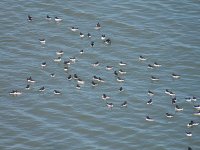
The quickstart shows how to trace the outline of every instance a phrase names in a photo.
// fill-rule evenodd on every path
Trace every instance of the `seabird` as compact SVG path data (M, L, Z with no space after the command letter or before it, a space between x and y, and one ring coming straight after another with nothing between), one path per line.
M41 68L42 66L43 68L46 67L47 63L46 65L46 62L44 62L41 64Z
M198 125L200 124L198 123L197 123L191 120L187 125L187 127L199 126Z
M166 112L166 117L169 118L175 117L174 116L174 115L167 113Z
M31 76L28 78L27 77L27 82L34 83L37 81L33 80Z
M112 70L113 68L113 66L106 66L106 70Z
M161 67L161 65L156 62L154 62L153 66L156 67Z
M57 22L61 22L63 20L61 18L55 17L55 21Z
M119 63L120 66L126 66L127 64L121 61Z
M61 60L61 57L58 57L54 59L54 62L61 62L62 58Z
M183 111L183 108L181 108L177 105L175 105L175 111Z
M149 105L153 103L152 99L151 99L146 103Z
M146 59L146 58L140 55L139 57L139 61L145 61Z
M176 79L180 78L180 75L173 73L172 74L172 78Z
M28 21L32 21L33 19L29 14L28 17L27 21L28 19Z
M44 39L39 39L39 40L41 44L45 44L46 42L46 40Z
M149 90L148 91L148 95L150 96L154 96L154 92L153 92Z
M21 92L17 90L13 90L8 94L15 96L23 94L21 93L23 92Z
M94 63L93 62L92 66L95 67L99 66L99 61L98 61Z
M105 34L104 33L101 37L101 41L102 39L104 41L106 38Z
M91 38L91 34L89 32L87 35L88 38Z
M186 136L192 137L190 136L192 136L192 132L187 132L186 130Z
M80 50L80 54L83 54L85 52L82 50Z
M109 109L112 109L113 107L113 103L109 103L107 102L106 104Z
M121 105L121 107L127 107L127 101L124 101Z
M120 92L124 91L124 90L121 86L119 89Z
M52 18L48 15L47 14L46 19L50 21L51 19Z
M56 54L59 55L63 55L64 53L64 51L60 50L61 51L57 51Z
M30 84L26 84L28 85L24 88L27 90L31 89L30 88Z
M148 116L146 116L146 121L154 121L154 119Z
M72 78L72 75L70 75L66 78L69 80L73 79Z
M41 92L45 91L45 87L44 86L40 88L39 91Z
M91 41L91 44L90 44L92 48L94 45L94 41Z
M83 38L84 36L84 35L81 31L80 33L80 38Z
M100 23L98 22L95 27L96 30L99 30L101 27Z
M105 94L103 94L102 97L103 100L106 100L110 98L110 97Z
M57 95L61 94L61 92L57 90L54 90L54 94Z
M108 45L112 43L111 42L110 38L107 39L103 42Z
M154 76L151 76L151 80L154 81L159 81L159 78Z
M55 77L55 74L53 73L50 74L51 77Z
M70 30L74 32L78 31L80 29L77 27L71 27Z

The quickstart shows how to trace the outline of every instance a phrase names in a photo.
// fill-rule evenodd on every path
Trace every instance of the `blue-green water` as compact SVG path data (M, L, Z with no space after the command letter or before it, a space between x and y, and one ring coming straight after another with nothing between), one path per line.
M186 150L189 146L195 150L200 148L199 126L187 128L186 124L193 120L200 123L199 117L192 114L197 111L192 106L199 103L200 75L200 15L200 2L192 0L175 1L171 0L166 1L160 0L153 1L137 0L125 2L121 0L114 1L110 0L96 1L50 1L2 0L0 4L1 11L0 42L0 72L0 149L4 150L43 149L49 150L60 149L97 149L112 149L131 150L135 149L150 150ZM171 103L171 97L165 94L166 88L176 93L177 104L185 110L175 113L174 107ZM76 80L67 81L67 77L76 73L86 83L76 90ZM69 70L65 73L63 62L71 57L77 57L76 63L70 65ZM120 69L127 71L126 75L120 75L125 81L121 83L117 82L114 72ZM94 75L100 77L106 81L93 88L91 82ZM111 97L106 101L115 105L112 109L107 109L106 102L100 97L105 93ZM62 62L56 64L53 60L57 58L56 54L58 50L63 50ZM148 90L155 92L152 106L145 103L151 98L147 95ZM30 91L25 89L27 83L26 78L31 76L37 83L31 83ZM102 33L112 40L111 45L105 45L101 39ZM163 66L153 69L147 68L148 64L152 64L156 61ZM23 93L18 96L10 96L9 92L16 89ZM197 102L186 102L185 97L197 96ZM80 39L79 32L92 34L91 40L87 36ZM172 79L171 73L181 74L181 79ZM144 119L148 115L154 118L155 122L149 122ZM165 112L176 114L172 119L165 116ZM95 25L99 22L103 27L99 30L94 30ZM42 46L38 40L42 38L46 38L46 44ZM119 106L125 101L129 102L127 109ZM53 20L55 16L62 18L62 22L57 23ZM73 26L78 27L79 31L74 33L69 29ZM160 81L151 81L151 75L159 77ZM192 131L193 137L187 137L184 131ZM54 95L53 90L60 90L62 95ZM148 60L142 61L138 60L140 54ZM34 17L32 22L27 21L27 15ZM127 66L119 66L120 61L127 63ZM91 65L99 60L99 66L95 67ZM42 62L48 63L45 68L40 67ZM113 66L113 70L105 70L108 65ZM47 89L43 92L37 91L43 86ZM51 21L46 20L46 14L52 17ZM122 93L118 91L121 86L125 89ZM95 43L94 47L89 46L91 41ZM55 73L55 78L50 77L50 73ZM83 48L84 54L79 53Z

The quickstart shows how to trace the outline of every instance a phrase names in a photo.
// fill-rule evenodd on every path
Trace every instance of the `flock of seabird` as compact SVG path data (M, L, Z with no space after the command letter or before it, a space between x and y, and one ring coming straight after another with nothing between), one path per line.
M69 74L68 70L71 64L76 63L77 58L75 57L70 57L69 60L65 60L63 63L64 65L64 71L68 73L67 81L68 80L72 80L72 79L76 81L76 88L81 90L81 86L86 83L76 74ZM167 89L163 92L171 97L171 101L174 108L175 113L173 114L166 112L166 114L165 114L167 118L173 118L177 112L183 111L183 108L178 105L176 101L177 101L175 92L172 91L168 89ZM120 69L117 71L116 69L113 73L116 78L117 82L124 82L124 78L121 76L126 74L126 71ZM94 75L91 82L91 86L95 87L99 85L100 83L104 83L106 81L105 80L98 76ZM106 101L111 97L104 93L101 98L106 102L106 106L111 110L114 106L114 104L110 102ZM56 52L57 57L53 61L59 64L62 60L62 56L64 55L64 51L61 50ZM24 89L29 90L31 85L36 82L31 76L27 78L27 85ZM147 94L151 97L150 98L146 103L147 105L151 105L153 104L153 100L154 92L150 90L149 89ZM111 40L110 38L106 38L105 34L101 34L103 35L99 38L107 45L111 45ZM163 66L155 61L153 64L148 64L147 67L149 69L153 69L158 68ZM77 32L81 33L80 34L80 38L84 38L86 36L81 32L79 32L79 29L78 27L71 26L70 29L73 32ZM199 123L192 120L185 126L187 126L189 130L191 128L199 125ZM193 113L193 115L198 116L200 116L200 105L193 104L193 108L198 111ZM17 90L13 90L8 94L15 96L21 95L22 93L21 91ZM197 101L197 97L193 96L184 99L188 102L193 102L193 103ZM171 76L174 79L179 79L182 77L178 74L172 73ZM156 82L160 80L159 77L153 76L149 77L153 82L155 81ZM147 115L145 119L146 121L150 121L151 122L155 121L154 118L150 117L150 115ZM140 62L144 62L148 59L141 55L138 59ZM125 107L125 109L128 105L128 101L123 101L125 102L121 103L120 107ZM56 23L62 22L62 18L55 17L54 20ZM99 22L98 22L94 28L96 30L100 30L101 26ZM39 39L39 42L43 45L47 44L45 39ZM186 136L191 137L193 132L189 131L185 131ZM92 64L90 64L94 67L98 67L100 63L97 61ZM47 66L47 62L42 62L40 67L44 68ZM108 65L105 69L109 71L109 70L113 70L114 66L110 66ZM125 66L128 64L121 61L120 61L118 65L121 66ZM46 87L42 86L38 91L40 92L44 92ZM33 17L29 15L27 19L29 22L33 21ZM48 15L47 14L46 19L46 20L50 21L54 19ZM61 91L55 90L54 89L54 94L57 95L61 94ZM94 41L91 41L90 46L92 47L95 45ZM123 87L119 87L119 92L120 92L124 91ZM92 37L90 33L88 33L86 37L91 38ZM55 73L50 74L51 78L55 77ZM84 50L80 50L80 55L84 54ZM192 150L192 148L188 146L188 150Z

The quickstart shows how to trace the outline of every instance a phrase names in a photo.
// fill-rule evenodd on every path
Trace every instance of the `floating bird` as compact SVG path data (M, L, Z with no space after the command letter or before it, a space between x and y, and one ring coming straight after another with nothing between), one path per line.
M149 105L153 103L152 99L151 99L146 103Z
M57 22L61 22L63 20L61 18L55 17L55 21Z
M104 41L106 38L105 34L104 33L101 37L101 41L102 39Z
M39 91L41 92L45 91L45 87L44 86L40 88Z
M169 118L175 117L174 116L174 115L167 113L166 112L166 117Z
M21 95L23 93L17 90L13 90L8 94L15 96Z
M127 72L122 70L121 68L119 71L119 72L122 76L123 75L127 73Z
M96 30L99 30L101 27L100 23L98 22L95 27Z
M114 71L114 75L117 76L118 76L118 72L116 71Z
M29 14L28 17L27 21L28 19L28 21L32 21L33 19Z
M180 75L173 73L172 72L172 76L171 74L172 78L177 79L181 78L180 77Z
M113 66L106 66L106 70L112 70L113 68Z
M165 94L172 96L176 96L174 95L176 94L171 91L167 89L165 90Z
M124 91L124 90L121 86L119 89L120 92Z
M103 100L106 100L111 98L105 94L103 94L102 97Z
M54 59L54 62L61 62L62 58L61 60L61 57L58 57Z
M147 59L145 57L141 56L139 56L139 61L145 61Z
M55 77L55 74L53 73L50 74L51 77Z
M89 38L91 38L92 37L90 33L88 33L87 36Z
M54 94L57 95L61 94L61 92L57 90L54 90Z
M31 89L30 88L30 84L26 84L28 85L24 88L27 90Z
M68 66L64 66L64 71L68 71L69 67Z
M156 62L154 62L153 66L156 67L161 67L161 65Z
M154 121L154 119L148 116L146 116L146 121L150 121L150 122Z
M200 105L194 105L193 107L198 110L200 110Z
M175 111L183 111L183 108L180 108L177 104L175 107Z
M107 107L110 109L112 109L114 105L112 104L114 103L106 103Z
M151 76L151 80L154 81L159 81L159 78L154 76Z
M74 32L78 31L80 29L77 27L71 27L70 30Z
M191 120L187 125L187 127L189 127L198 126L199 124L200 123L195 123L195 122Z
M78 78L77 81L78 84L84 84L85 83L82 79Z
M70 75L66 78L69 80L73 79L72 78L72 75Z
M193 113L193 115L198 116L200 116L200 110L197 112Z
M76 81L78 79L78 75L76 74L74 74L73 77Z
M28 78L27 77L27 82L34 83L37 81L33 80L31 76Z
M172 100L172 104L176 104L176 97L173 97Z
M120 82L124 82L124 79L123 79L119 77L117 77L117 81Z
M76 86L77 89L80 89L81 87L78 83Z
M83 54L85 52L82 50L80 50L80 54Z
M186 136L192 137L190 136L192 136L192 132L187 132L186 130Z
M52 18L48 15L47 14L46 18L49 22Z
M75 63L77 59L75 58L77 57L70 57L69 60L73 63Z
M43 62L41 65L42 68L46 67L47 63L46 65L46 62Z
M90 44L92 48L94 45L94 41L91 41L91 44Z
M64 51L60 50L61 51L57 51L56 54L59 55L63 55L64 53Z
M40 43L44 45L45 43L46 45L46 40L44 39L39 39Z
M91 82L91 83L93 87L98 85L99 84L94 81Z
M111 43L111 40L109 38L105 40L104 43L108 45L112 44Z
M99 66L99 61L98 61L94 63L93 62L92 66L95 67Z
M100 82L99 77L95 76L93 76L93 80L99 82Z
M64 61L64 65L70 65L72 63L68 60L66 61Z
M106 81L104 80L103 80L100 76L99 78L99 82L104 83Z
M80 38L83 38L85 36L81 31L80 34Z
M127 107L127 101L124 101L121 105L121 107Z
M120 66L126 66L128 64L121 61L119 63Z
M149 90L148 91L148 95L150 96L154 96L154 92L153 92Z
M150 64L149 63L147 68L152 69L154 68L154 66Z

